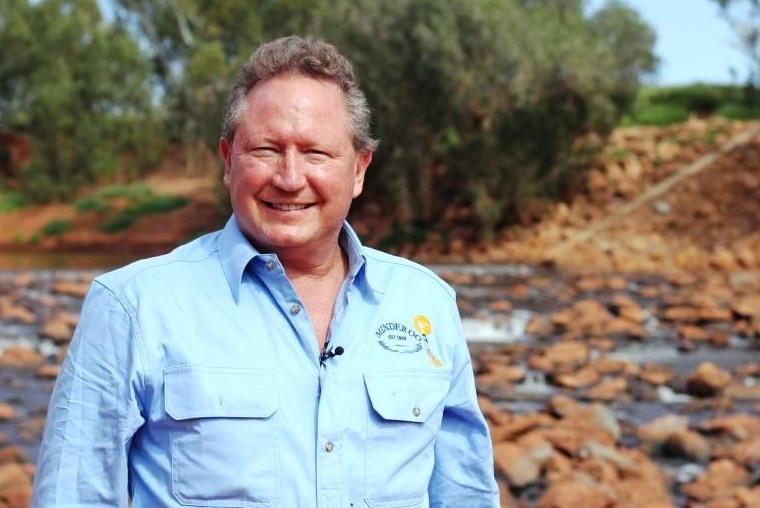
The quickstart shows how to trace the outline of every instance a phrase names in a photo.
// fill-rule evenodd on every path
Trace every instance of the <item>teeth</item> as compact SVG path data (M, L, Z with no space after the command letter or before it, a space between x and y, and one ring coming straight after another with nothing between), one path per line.
M307 205L289 204L270 203L270 206L275 209L285 211L292 211L301 210L307 208Z

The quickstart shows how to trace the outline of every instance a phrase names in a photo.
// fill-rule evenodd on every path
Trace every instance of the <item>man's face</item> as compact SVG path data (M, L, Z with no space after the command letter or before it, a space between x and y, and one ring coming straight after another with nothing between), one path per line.
M354 148L347 126L347 111L342 91L335 83L294 74L287 74L269 79L256 85L247 96L247 107L242 116L232 144L222 138L219 147L225 165L224 182L229 191L233 210L244 233L259 250L283 254L289 252L312 252L327 245L335 245L352 200L361 193L366 169L371 160L371 152L358 153Z

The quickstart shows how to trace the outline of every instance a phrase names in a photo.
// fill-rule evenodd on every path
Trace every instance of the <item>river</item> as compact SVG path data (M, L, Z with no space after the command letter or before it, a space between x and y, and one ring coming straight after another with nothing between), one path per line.
M675 337L672 325L660 321L662 310L676 300L683 286L659 276L599 278L596 284L589 284L578 278L560 273L523 266L431 266L457 289L465 334L476 361L482 355L505 350L539 350L567 338L558 336L538 338L527 332L528 324L538 316L548 317L581 301L609 302L612 298L629 297L644 313L641 327L647 334L646 340L628 336L609 337L603 349L592 348L592 355L606 355L642 366L656 365L673 371L676 381L657 387L633 382L627 397L607 402L620 419L633 428L666 414L686 412L693 423L714 416L719 410L712 406L694 407L692 398L683 391L683 381L700 363L710 361L731 372L750 361L757 361L758 343L740 334L728 323L710 326L711 333L724 334L727 340L722 346L703 341L688 348ZM105 269L101 266L117 266L129 260L118 256L91 256L76 254L43 256L0 256L0 296L12 296L15 301L32 308L41 319L53 313L78 313L82 298L53 292L53 285L61 281L81 281L90 279ZM37 454L39 434L52 384L50 379L38 378L34 373L0 367L0 402L15 407L18 418L0 423L0 433L4 433L10 442L24 448L31 463ZM492 387L482 390L502 407L516 413L540 410L553 395L568 394L583 400L583 391L559 387L548 380L546 372L530 368L526 357L520 364L527 375L507 391ZM52 359L60 348L50 340L41 338L39 322L25 325L17 320L0 319L0 351L12 344L23 344ZM736 401L730 411L759 414L760 400ZM659 458L661 466L677 472L694 464ZM32 280L24 287L14 287L14 282L22 273ZM745 383L760 383L759 379L750 376Z

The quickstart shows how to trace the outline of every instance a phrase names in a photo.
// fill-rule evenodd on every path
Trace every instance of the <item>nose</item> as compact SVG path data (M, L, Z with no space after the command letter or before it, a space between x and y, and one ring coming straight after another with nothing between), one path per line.
M291 192L297 191L304 187L306 183L306 178L304 173L304 169L297 152L290 150L286 150L281 156L274 174L272 180L273 185L284 191Z

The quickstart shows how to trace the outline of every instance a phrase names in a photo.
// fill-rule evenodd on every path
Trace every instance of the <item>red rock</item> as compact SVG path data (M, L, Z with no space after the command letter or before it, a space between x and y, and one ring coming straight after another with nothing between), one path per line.
M661 446L663 452L666 456L682 458L698 462L706 463L711 458L711 448L708 440L698 433L690 430L678 430L668 435L665 439Z
M70 281L62 280L53 284L52 288L52 292L56 294L63 294L80 298L84 298L91 284L91 281Z
M625 393L628 385L625 378L620 377L603 381L584 392L585 399L586 398L593 401L601 401L610 402L620 399Z
M578 479L567 479L556 483L549 486L541 496L536 505L537 508L608 508L612 507L615 500L613 494L607 489L602 486L594 484Z
M3 349L0 355L0 367L24 369L37 367L44 362L44 357L39 353L27 347L19 345L11 345Z
M551 377L552 381L558 386L574 389L585 388L595 384L602 378L596 370L589 366L586 366L571 372L555 374Z
M685 432L689 430L689 422L688 417L679 415L667 415L655 419L647 423L640 426L637 431L638 438L644 443L646 449L659 448L671 435L681 432Z
M47 379L56 379L60 371L61 366L58 364L54 365L43 365L39 367L36 371L35 375L40 378Z
M711 362L704 362L698 366L694 372L689 376L686 382L686 389L689 394L700 397L711 397L720 394L729 384L731 380L731 374Z
M0 297L0 318L13 321L14 320L28 324L32 324L36 322L36 317L34 313L24 306L16 303L9 297Z
M0 464L0 500L4 500L4 508L27 508L31 500L32 480L31 475L25 467L19 464L13 463Z
M0 402L0 421L6 421L15 419L17 416L16 410L8 403Z
M712 419L701 423L698 428L705 432L725 434L737 440L742 440L756 436L760 436L760 417L754 415L743 413L745 414L738 414Z
M744 467L731 460L725 459L721 459L710 463L707 469L696 481L686 484L681 487L681 492L690 498L699 501L704 501L715 499L727 498L733 495L739 487L748 487L750 479L749 473Z
M699 319L699 313L695 307L685 307L671 307L664 310L662 318L666 320L684 323L696 323Z

